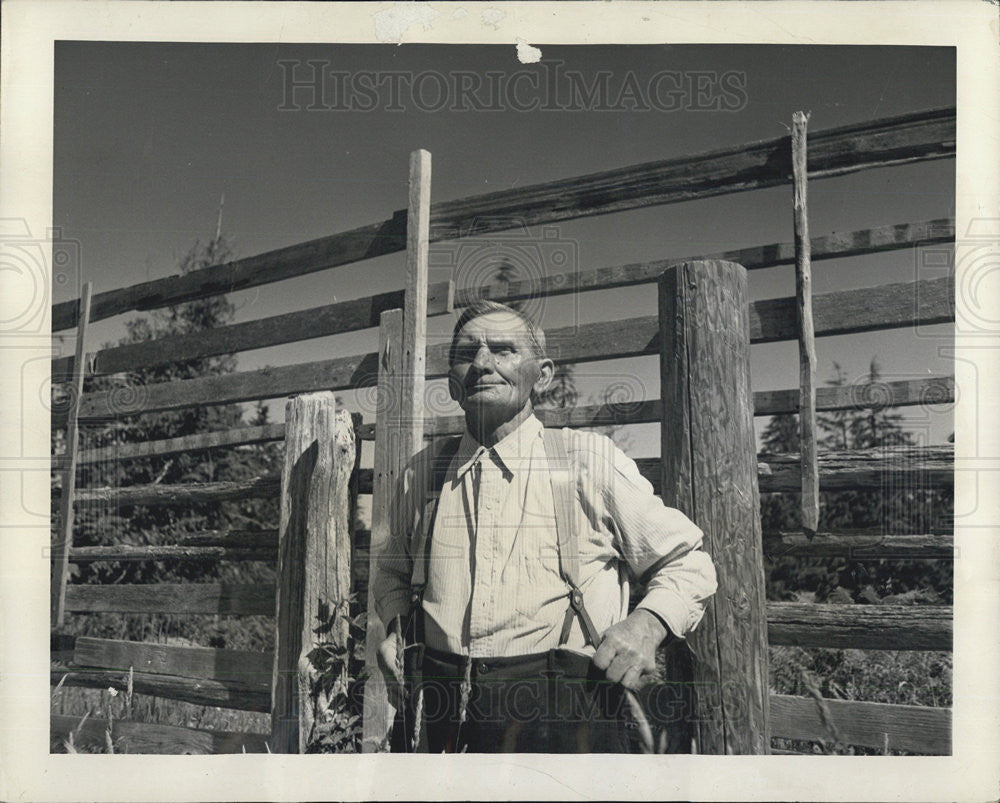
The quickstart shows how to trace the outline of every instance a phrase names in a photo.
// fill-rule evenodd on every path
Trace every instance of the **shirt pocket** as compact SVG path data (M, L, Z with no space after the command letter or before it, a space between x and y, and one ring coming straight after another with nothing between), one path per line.
M553 605L565 606L567 587L561 576L559 562L559 553L555 543L536 543L526 543L525 548L520 550L517 561L518 575L516 584L515 607L520 616L527 619L544 621L551 618L551 611L545 609Z

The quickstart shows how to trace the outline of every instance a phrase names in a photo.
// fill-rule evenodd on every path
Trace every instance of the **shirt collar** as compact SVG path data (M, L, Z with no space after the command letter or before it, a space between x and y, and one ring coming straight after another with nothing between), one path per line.
M456 455L456 478L460 479L485 452L492 452L497 462L507 473L512 474L516 461L529 456L532 441L540 437L543 430L543 424L532 414L513 431L506 436L491 449L484 447L466 430L463 434Z

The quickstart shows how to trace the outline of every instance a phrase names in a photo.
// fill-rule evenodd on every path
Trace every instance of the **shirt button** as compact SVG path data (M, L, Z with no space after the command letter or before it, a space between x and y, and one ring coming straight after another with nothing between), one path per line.
M478 667L479 674L485 674L489 672L489 666L485 662L481 662Z

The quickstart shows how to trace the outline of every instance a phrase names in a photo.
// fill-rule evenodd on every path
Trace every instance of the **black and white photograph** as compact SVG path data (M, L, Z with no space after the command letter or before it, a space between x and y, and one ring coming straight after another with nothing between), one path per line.
M968 36L962 25L989 26L989 4L955 3L952 20L922 3L851 3L823 37L800 3L719 4L748 27L738 32L696 3L289 3L59 3L74 20L19 2L5 4L2 258L3 494L5 719L3 753L39 762L39 777L6 780L11 799L573 799L986 799L996 783L996 433L998 205L996 34ZM33 75L17 41L34 20L45 43Z

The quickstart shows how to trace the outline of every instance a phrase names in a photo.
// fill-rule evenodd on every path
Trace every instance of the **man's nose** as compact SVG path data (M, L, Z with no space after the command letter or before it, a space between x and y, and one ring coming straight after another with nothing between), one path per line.
M475 355L473 362L473 367L481 371L488 370L494 370L495 364L493 355L487 344L481 344Z

